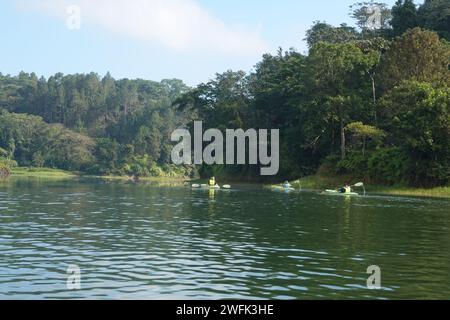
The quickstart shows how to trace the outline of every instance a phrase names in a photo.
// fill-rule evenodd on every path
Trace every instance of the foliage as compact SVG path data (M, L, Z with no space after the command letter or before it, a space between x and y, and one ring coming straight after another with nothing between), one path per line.
M12 168L17 166L17 163L13 160L6 158L0 156L0 178L4 178L9 176L11 174L11 170Z
M359 39L360 37L359 33L353 28L345 24L342 24L338 27L334 27L324 22L315 21L313 26L307 30L306 35L306 39L309 49L320 42L325 42L334 44L350 42Z
M364 156L366 148L367 142L369 140L371 140L378 144L380 144L382 140L386 135L384 131L380 129L373 126L363 124L362 122L354 122L346 125L346 130L351 133L356 140L360 140L362 147L362 155Z
M134 156L150 155L151 159L161 166L170 162L170 134L177 127L182 125L186 119L184 112L175 112L172 103L176 97L189 89L179 80L164 80L159 83L141 80L115 80L108 74L101 79L98 75L93 73L85 75L78 74L65 76L59 73L46 80L35 75L22 73L15 77L0 75L0 107L14 113L1 112L0 129L4 132L0 138L0 154L16 159L22 165L27 166L59 168L69 170L80 170L95 174L124 174L123 166ZM33 117L24 114L40 116Z
M431 30L436 31L440 36L450 42L450 2L447 0L425 0L418 10L419 26Z
M329 167L328 174L342 174L390 184L401 182L416 185L436 185L448 183L448 145L445 121L449 116L445 91L448 72L444 63L447 48L435 33L418 29L410 30L392 42L382 37L359 38L353 41L338 37L330 26L317 23L309 32L311 48L307 57L292 50L288 52L279 51L277 55L266 54L251 74L228 72L180 97L177 102L182 109L188 108L192 113L215 127L272 128L281 128L280 149L281 153L279 177L286 178L311 174L319 168ZM200 173L205 176L248 178L255 175L255 169L250 166L211 166L201 168ZM440 87L436 94L428 95L418 86L405 90L395 86L412 79L426 81L424 85ZM432 135L435 149L426 148L417 143L404 143L405 141L426 140L426 134ZM427 97L428 114L421 108L416 110L415 104L423 96ZM413 127L414 119L418 120L417 132L404 128L409 122ZM402 124L396 123L394 110L399 113ZM377 85L384 89L377 94ZM413 155L424 148L420 156ZM416 61L424 62L417 67Z
M398 0L392 9L392 19L390 23L393 29L393 36L399 36L408 30L418 26L419 22L418 14L416 5L414 4L413 0Z
M358 99L356 96L358 91L362 89L361 84L365 84L364 76L376 63L376 57L372 52L365 54L355 43L341 44L320 43L312 48L309 57L309 74L311 78L312 87L314 91L319 92L324 102L328 107L328 113L340 124L341 158L345 159L346 143L344 129L351 116L351 110L353 106Z
M382 70L383 86L384 90L388 90L399 84L402 80L413 80L429 82L446 82L450 81L449 65L450 57L450 46L442 41L436 33L415 28L408 31L392 43L389 49L382 59Z
M5 164L0 162L0 178L8 177L11 173L11 171L10 167L9 167Z
M411 167L409 159L405 153L398 148L382 148L370 151L366 156L359 152L350 152L345 159L336 162L332 159L328 159L328 165L333 168L333 173L340 175L347 175L352 180L364 180L371 184L379 184L390 185L398 183L409 184L410 167Z
M0 109L0 146L8 153L9 157L15 159L21 166L29 166L33 165L70 170L81 170L88 167L93 160L91 150L93 146L93 142L90 138L65 128L61 125L57 124L47 124L39 117L21 114L10 113Z
M441 184L450 181L450 115L450 92L449 87L434 87L432 84L406 80L384 97L382 104L384 117L383 122L383 127L390 128L390 142L397 145L406 152L413 164L413 169L411 175L411 184L429 185L437 182Z
M407 155L399 148L393 147L395 148L385 148L377 150L371 154L367 161L367 176L373 181L384 184L409 183L412 172L411 171L411 162Z
M250 180L260 179L258 166L175 166L171 164L171 134L175 128L192 129L193 120L203 120L204 128L233 129L280 129L280 173L274 179L289 179L319 173L345 180L353 177L386 184L400 183L423 186L446 185L450 180L449 77L450 45L448 41L448 0L426 0L417 10L412 0L399 0L392 9L374 1L354 4L351 14L359 28L354 28L345 24L335 27L323 22L317 22L307 31L308 54L303 54L292 49L264 55L250 73L229 70L194 88L189 88L179 80L164 80L160 82L124 79L116 80L108 74L101 79L96 73L68 75L57 74L47 79L23 72L16 76L0 76L0 157L16 161L21 166L48 167L79 171L97 175L133 175L139 177L160 176L164 177L201 175ZM380 6L381 23L375 31L368 22L374 17L373 5Z

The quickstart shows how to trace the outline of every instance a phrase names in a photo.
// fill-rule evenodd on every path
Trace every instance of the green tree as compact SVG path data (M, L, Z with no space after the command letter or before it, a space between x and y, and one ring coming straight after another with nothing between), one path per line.
M447 0L425 0L425 2L420 6L418 11L419 21L420 25L424 28L435 31L442 37L449 41L450 41L450 2Z
M320 43L311 49L308 59L310 81L313 90L319 94L319 98L330 107L331 115L336 118L339 124L341 152L341 158L345 159L346 151L345 126L349 116L349 109L354 99L354 92L360 88L365 71L374 63L354 44L334 44Z
M370 79L372 94L372 110L374 117L375 123L377 123L377 115L376 106L378 95L377 97L378 90L377 81L379 81L378 76L377 78L379 72L381 59L383 55L388 49L390 45L389 41L381 37L376 37L366 40L360 40L355 43L367 57L364 64L365 68L365 72Z
M44 136L47 137L46 149L46 163L53 167L62 169L75 171L88 169L92 165L94 158L92 153L95 145L93 140L89 137L77 133L67 129L59 124L53 124L55 125L46 126L43 132Z
M414 80L435 83L447 83L450 79L449 67L450 55L450 46L440 40L438 35L434 32L423 30L419 28L415 28L408 31L392 43L389 49L382 59L382 77L383 87L385 91L405 80Z
M34 153L32 157L32 165L35 167L40 168L44 167L45 163L45 159L41 152L37 151L39 152Z
M390 23L393 29L393 36L400 36L409 29L419 26L418 14L416 5L415 5L413 0L397 0L396 4L392 7L392 19Z
M435 87L431 84L417 81L404 81L383 98L382 104L383 116L383 125L390 133L389 140L394 144L405 150L411 161L410 182L415 185L422 185L445 184L449 182L450 176L450 91L448 87Z
M242 118L248 104L249 97L246 74L242 71L234 72L230 70L224 73L218 75L212 80L205 84L201 84L195 89L184 95L174 102L182 110L190 110L192 112L192 119L198 117L204 121L206 125L212 128L218 128L222 129L229 128L241 128L243 123Z
M320 42L326 42L336 44L349 42L361 38L357 31L353 28L346 25L347 24L342 24L338 27L334 27L324 22L315 21L313 26L307 30L306 35L306 40L309 48L311 48L316 44Z
M114 140L107 138L99 138L96 142L94 150L94 154L96 161L94 168L90 168L91 172L103 174L120 173L117 171L123 164L119 162L119 151L120 146L118 142Z
M362 153L364 157L366 148L368 140L374 141L379 144L386 135L384 131L373 126L363 124L362 122L354 122L346 125L346 131L352 134L355 139L359 141L362 146Z

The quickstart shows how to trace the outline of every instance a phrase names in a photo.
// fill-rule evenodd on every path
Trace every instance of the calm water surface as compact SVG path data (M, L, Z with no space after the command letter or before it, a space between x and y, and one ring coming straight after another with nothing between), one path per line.
M183 187L94 182L45 182L34 180L13 179L0 183L0 298L5 299L232 299L309 299L368 298L387 299L434 298L450 299L450 200L370 196L364 198L346 198L307 193L286 193L245 186L229 191L210 192ZM382 290L368 290L366 269L371 265L379 265L382 273ZM81 270L81 290L71 292L66 287L68 265L78 265Z

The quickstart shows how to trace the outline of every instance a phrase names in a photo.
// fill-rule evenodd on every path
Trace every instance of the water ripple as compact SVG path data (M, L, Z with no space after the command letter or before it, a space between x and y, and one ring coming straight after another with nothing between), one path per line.
M449 202L444 200L391 197L373 197L349 199L322 196L312 193L291 194L277 193L259 189L239 189L233 192L195 192L186 188L170 188L139 185L80 183L52 183L38 188L23 182L0 185L0 298L18 299L219 299L378 298L447 298L450 281L448 266L450 259L450 217L446 214ZM381 266L383 289L376 291L366 289L367 267L374 264ZM78 265L81 270L81 290L73 291L66 289L68 265Z

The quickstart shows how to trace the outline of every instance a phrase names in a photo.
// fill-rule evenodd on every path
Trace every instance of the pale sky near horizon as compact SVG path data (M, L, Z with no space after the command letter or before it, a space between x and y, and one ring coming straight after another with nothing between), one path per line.
M3 0L0 4L0 32L1 38L0 73L16 75L22 70L47 77L58 72L66 74L96 72L103 76L109 70L114 78L140 78L158 81L169 78L178 78L190 85L208 81L217 72L223 72L229 69L250 71L265 52L276 53L278 46L287 49L293 47L302 52L306 52L305 32L316 19L335 25L345 22L353 26L353 22L349 15L349 6L358 0L143 0ZM66 10L72 5L77 5L81 10L81 26L79 30L70 30L66 23L69 16ZM384 0L391 7L396 0Z

